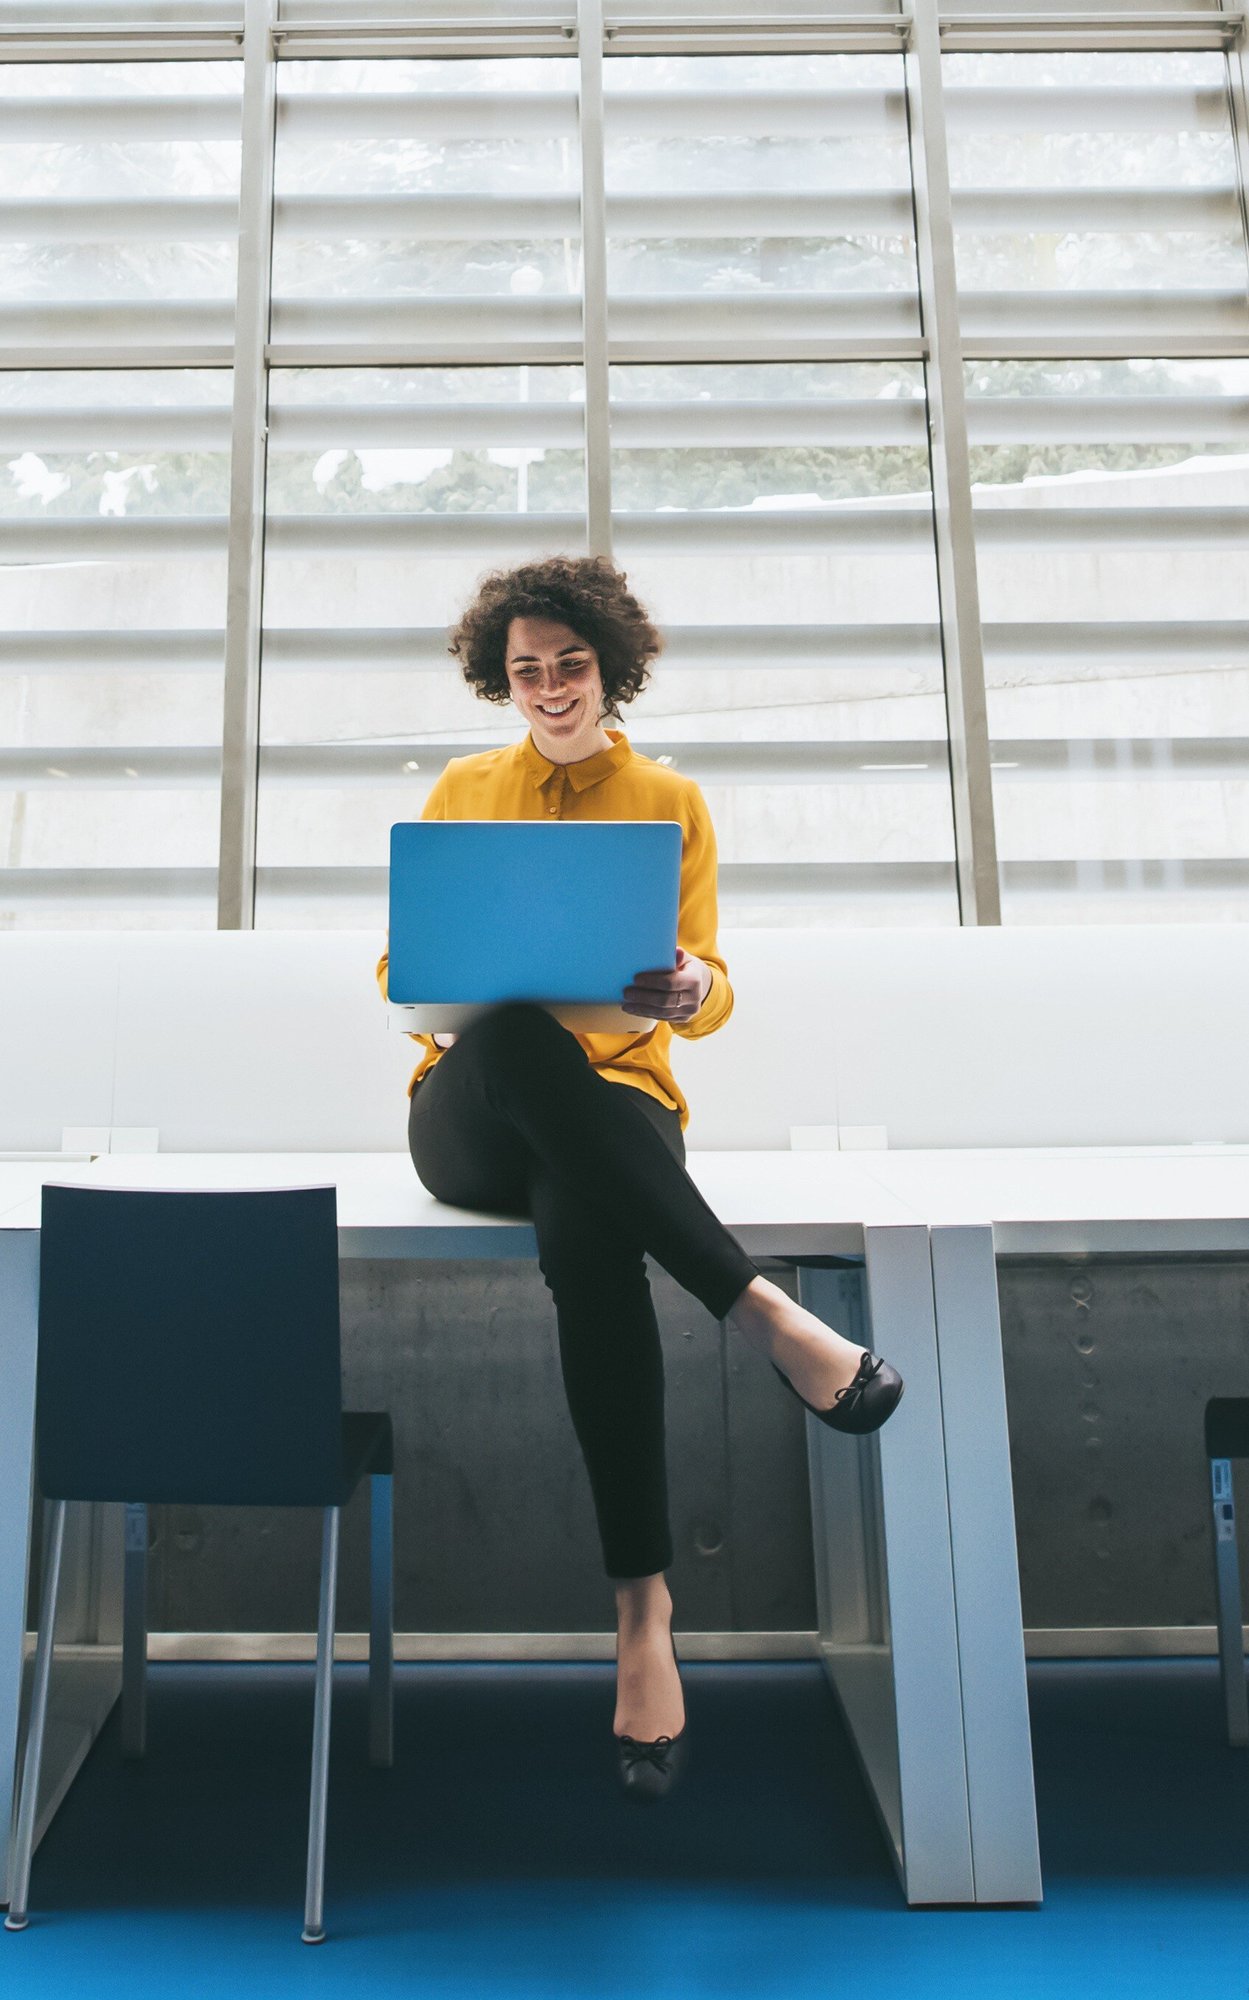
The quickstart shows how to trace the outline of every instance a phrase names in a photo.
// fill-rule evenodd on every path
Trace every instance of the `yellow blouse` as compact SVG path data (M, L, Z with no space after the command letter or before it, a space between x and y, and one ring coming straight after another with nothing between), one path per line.
M530 734L520 744L450 761L430 792L421 817L428 819L678 820L683 829L677 944L710 966L713 981L699 1012L675 1032L692 1040L711 1033L728 1019L734 1002L725 964L717 949L717 867L715 837L706 805L696 782L634 750L622 732L608 729L611 747L567 767L549 762L536 748ZM591 1064L603 1077L638 1088L680 1113L682 1130L688 1124L688 1107L669 1066L672 1025L662 1021L635 1034L577 1034ZM428 1035L413 1035L426 1051L409 1084L409 1092L444 1054ZM388 951L380 959L376 974L385 998Z

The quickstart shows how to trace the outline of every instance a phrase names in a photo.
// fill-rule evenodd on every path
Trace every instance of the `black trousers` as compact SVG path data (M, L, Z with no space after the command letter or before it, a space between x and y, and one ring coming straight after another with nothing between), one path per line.
M413 1091L408 1142L419 1179L436 1198L457 1206L531 1216L536 1229L541 1270L556 1305L560 1355L569 1408L588 1471L608 1576L626 1578L656 1574L672 1562L664 1440L664 1386L661 1345L643 1259L647 1252L720 1319L756 1274L755 1265L711 1210L686 1173L679 1115L637 1090L597 1075L574 1037L538 1005L510 1002L481 1015Z

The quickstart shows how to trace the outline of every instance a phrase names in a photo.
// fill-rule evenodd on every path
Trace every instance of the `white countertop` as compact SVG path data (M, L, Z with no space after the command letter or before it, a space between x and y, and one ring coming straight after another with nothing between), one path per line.
M707 1152L690 1155L690 1174L722 1221L758 1253L859 1254L863 1226L994 1224L997 1248L1249 1249L1249 1146L853 1152ZM37 1227L39 1186L50 1181L119 1188L234 1190L334 1184L344 1254L529 1256L535 1249L528 1220L464 1210L439 1204L421 1187L406 1153L105 1155L89 1163L0 1163L0 1228Z

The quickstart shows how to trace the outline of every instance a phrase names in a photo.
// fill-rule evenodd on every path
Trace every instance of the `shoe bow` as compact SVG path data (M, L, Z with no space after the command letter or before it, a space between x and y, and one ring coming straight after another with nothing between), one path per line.
M658 1772L667 1772L667 1753L671 1748L674 1738L664 1735L652 1741L640 1741L623 1734L615 1739L623 1752L626 1769L631 1770L641 1763L650 1763Z
M853 1398L857 1401L865 1389L880 1371L883 1366L883 1359L872 1355L870 1351L865 1350L856 1375L852 1382L834 1393L834 1403L839 1404L848 1399Z

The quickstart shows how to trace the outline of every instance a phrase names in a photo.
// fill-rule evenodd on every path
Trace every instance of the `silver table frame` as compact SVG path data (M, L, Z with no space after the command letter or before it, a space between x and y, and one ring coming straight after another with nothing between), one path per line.
M848 1220L847 1187L862 1171L824 1156L785 1155L789 1172L830 1191L828 1223L728 1220L749 1253L774 1257L862 1259L859 1269L800 1269L803 1300L894 1360L908 1387L899 1412L877 1438L845 1439L810 1419L807 1425L821 1658L849 1732L908 1904L1036 1902L1041 1894L1007 1457L969 1469L961 1463L987 1384L965 1368L956 1392L939 1331L929 1230L895 1203L899 1219L885 1224ZM37 1215L19 1209L0 1221L0 1378L6 1386L0 1435L0 1800L9 1800L19 1748L18 1712L30 1527L38 1241ZM78 1578L86 1612L75 1629L75 1658L57 1663L38 1829L44 1830L120 1690L122 1510L94 1510L67 1571ZM340 1256L353 1258L518 1257L537 1249L528 1223L443 1211L439 1226L344 1212L340 1179ZM970 1623L956 1587L955 1521L963 1541L987 1494L996 1508L991 1593L980 1593ZM1011 1749L1009 1798L999 1806L993 1780L995 1745L973 1741L1005 1659L1007 1671L997 1706ZM142 1186L142 1160L99 1162L74 1178ZM990 1402L1006 1427L1000 1344L982 1327ZM330 1156L311 1156L304 1173L286 1172L285 1184L322 1177ZM724 1156L706 1156L711 1199L723 1192ZM274 1185L278 1161L255 1156L255 1185ZM151 1185L170 1185L176 1162L164 1155ZM972 1409L960 1434L956 1407L969 1390ZM979 1678L970 1650L990 1644ZM192 1169L211 1167L210 1156L182 1156ZM959 1446L951 1480L951 1416ZM1001 1843L997 1822L1011 1820L1011 1839Z

